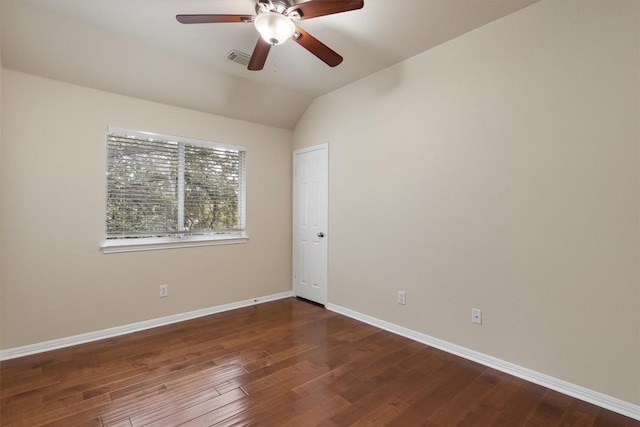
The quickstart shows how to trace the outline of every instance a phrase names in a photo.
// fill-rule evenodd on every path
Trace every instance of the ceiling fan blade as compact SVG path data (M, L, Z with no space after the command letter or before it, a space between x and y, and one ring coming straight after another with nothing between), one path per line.
M305 31L298 27L296 27L296 32L292 38L295 41L317 57L328 65L334 67L338 65L343 61L343 57L338 54L320 41Z
M261 38L260 36L253 52L249 63L247 69L253 71L257 71L262 70L266 62L267 57L272 46Z
M255 17L251 15L232 15L210 14L196 14L192 15L176 15L176 19L181 23L185 24L208 23L231 23L236 22L245 23L252 22Z
M289 15L293 12L297 12L300 16L300 20L308 19L326 15L334 14L353 10L360 9L364 6L364 0L310 0L308 1L294 5L287 9L286 14Z

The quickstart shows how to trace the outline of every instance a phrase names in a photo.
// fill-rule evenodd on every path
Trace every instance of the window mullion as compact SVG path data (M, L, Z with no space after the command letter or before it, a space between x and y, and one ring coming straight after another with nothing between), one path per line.
M185 144L181 142L178 145L178 220L178 231L184 231L184 219L185 187Z
M238 174L239 183L238 190L238 226L241 230L245 230L246 206L245 207L246 199L245 195L246 193L246 189L245 185L246 181L245 160L245 152L238 152L239 161Z

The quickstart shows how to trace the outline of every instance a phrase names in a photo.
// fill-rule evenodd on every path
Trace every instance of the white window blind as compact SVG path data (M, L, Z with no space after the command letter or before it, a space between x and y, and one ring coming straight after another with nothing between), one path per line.
M107 170L107 198L106 229L107 239L123 239L196 236L207 235L243 235L245 226L244 192L245 186L245 149L241 147L218 144L181 137L168 136L110 127L108 131Z

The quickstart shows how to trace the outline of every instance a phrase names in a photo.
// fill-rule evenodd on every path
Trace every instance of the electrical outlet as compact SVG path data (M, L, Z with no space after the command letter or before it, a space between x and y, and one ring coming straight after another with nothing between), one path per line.
M472 311L472 323L478 324L482 324L482 310L473 308Z
M164 284L165 285L160 285L159 292L159 297L167 297L168 295L168 285Z
M406 292L404 291L398 291L397 300L398 304L405 305L406 305Z

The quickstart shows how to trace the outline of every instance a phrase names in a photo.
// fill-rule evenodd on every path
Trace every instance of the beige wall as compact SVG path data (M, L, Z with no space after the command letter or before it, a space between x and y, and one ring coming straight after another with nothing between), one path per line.
M2 90L3 82L2 84L3 71L1 55L0 53L0 242L3 240L2 230L1 226L2 222L3 212L2 201L3 187L1 183L3 178L2 169L2 119L1 121L2 113ZM0 243L0 322L2 322L3 278L2 272L4 268L3 263L4 265L3 258L4 260L2 244ZM2 329L0 324L0 344L2 340ZM0 5L0 16L1 14L1 3Z
M2 148L0 168L0 227L2 258L1 348L10 348L282 292L291 290L290 233L291 212L291 131L283 130L88 89L4 69L2 76ZM104 236L106 129L109 125L247 146L247 229L251 240L247 244L104 255L99 248ZM158 299L158 286L169 283L169 298Z
M328 142L330 155L329 294L330 302L640 405L640 373L639 86L639 1L559 1L546 0L314 101L294 130L294 149ZM483 309L483 326L470 323L471 307ZM407 306L396 305L396 290L407 290Z

